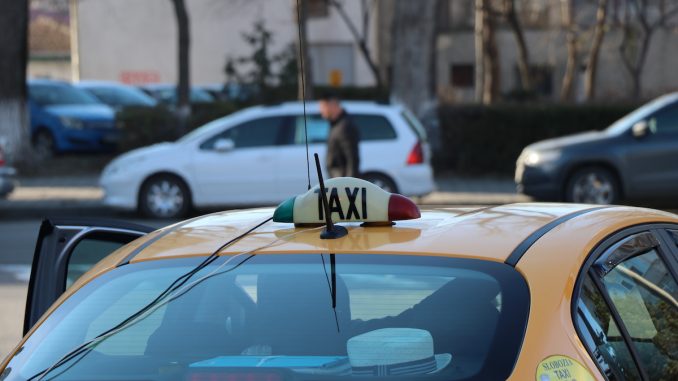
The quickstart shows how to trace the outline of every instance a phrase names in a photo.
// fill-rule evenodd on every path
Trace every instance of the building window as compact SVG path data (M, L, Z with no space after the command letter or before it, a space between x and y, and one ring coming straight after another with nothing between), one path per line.
M452 86L459 88L470 88L474 86L474 66L471 64L452 64L450 68L450 81Z
M320 18L329 16L329 0L305 0L307 8L307 16L310 18Z

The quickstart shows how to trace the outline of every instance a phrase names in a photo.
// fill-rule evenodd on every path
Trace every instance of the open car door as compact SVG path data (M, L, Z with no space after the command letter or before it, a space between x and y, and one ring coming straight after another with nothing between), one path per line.
M33 259L27 297L23 331L24 336L29 330L60 295L82 275L102 259L120 247L156 229L153 228L120 221L70 218L66 219L45 219L40 228Z

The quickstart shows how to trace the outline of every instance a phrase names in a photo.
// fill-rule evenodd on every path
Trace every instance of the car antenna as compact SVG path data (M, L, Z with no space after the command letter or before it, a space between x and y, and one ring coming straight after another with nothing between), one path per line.
M302 27L301 8L300 1L296 0L297 8L298 43L298 58L299 56L301 75L300 74L301 84L302 101L304 125L304 131L306 152L307 170L307 177L308 181L307 186L307 190L311 190L310 171L309 148L308 142L307 123L305 83L304 54L303 55L305 42L302 38Z
M323 178L318 154L314 152L314 154L320 189L320 194L324 211L326 227L323 230L320 235L321 239L335 239L343 237L348 233L346 228L342 226L333 224L330 212L330 210Z

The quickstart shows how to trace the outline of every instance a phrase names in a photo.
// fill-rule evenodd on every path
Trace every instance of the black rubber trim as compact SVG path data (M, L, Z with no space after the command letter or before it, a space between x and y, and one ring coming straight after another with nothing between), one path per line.
M123 259L116 267L118 267L129 264L129 262L141 252L152 244L156 242L160 239L182 227L189 223L194 221L197 218L193 218L182 222L169 229L165 230L161 233L148 240L134 250Z
M601 206L582 210L562 216L550 222L531 234L516 247L505 261L505 263L513 267L515 267L522 257L530 248L537 241L543 236L559 225L579 216L595 211L603 209L610 208L610 206Z

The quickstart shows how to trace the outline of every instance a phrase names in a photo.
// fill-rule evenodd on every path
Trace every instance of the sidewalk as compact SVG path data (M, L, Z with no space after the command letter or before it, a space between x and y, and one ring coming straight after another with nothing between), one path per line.
M0 210L20 212L25 210L50 211L57 211L61 209L97 209L104 208L102 203L103 191L98 185L98 178L94 176L72 176L70 177L53 177L19 178L19 185L7 200L0 200ZM424 197L418 198L417 202L422 205L495 205L529 201L528 197L516 193L513 181L509 179L456 177L446 176L436 179L437 187L436 191Z

